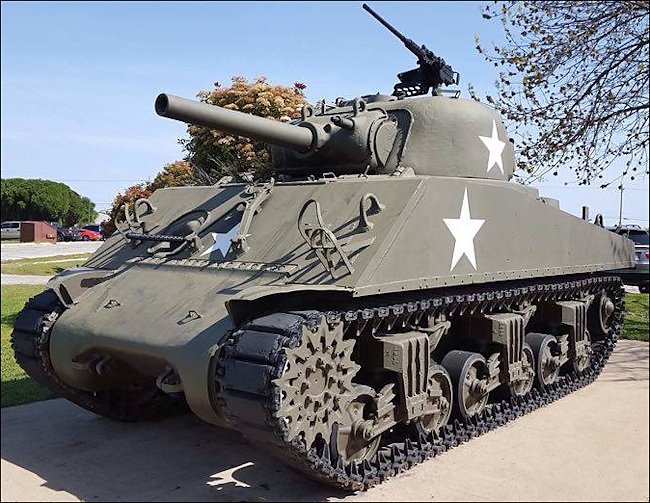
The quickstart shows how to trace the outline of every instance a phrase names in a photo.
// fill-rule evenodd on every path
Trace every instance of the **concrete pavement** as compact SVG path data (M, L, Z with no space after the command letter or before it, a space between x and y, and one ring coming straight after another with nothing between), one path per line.
M88 242L81 241L77 242L57 242L56 244L46 243L3 243L0 250L2 263L14 260L33 258L42 258L59 255L70 255L84 253L91 253L98 249L103 242ZM1 285L28 284L34 285L47 283L52 276L38 275L24 275L0 274L0 281ZM64 264L65 259L59 261Z
M81 241L74 242L43 243L1 243L0 248L1 261L7 261L28 258L35 258L59 255L67 255L85 253L91 253L100 247L103 241L92 242L90 241L85 242Z
M568 501L648 501L648 422L648 343L621 341L603 374L595 383L545 407L423 464L365 493L347 494L309 480L285 466L246 443L237 433L212 427L189 415L151 424L123 424L100 418L63 400L53 400L2 410L1 501L228 501L275 500L394 501L398 500L463 501L563 500Z
M46 284L50 280L52 276L36 275L22 275L4 274L0 274L0 284L4 285L27 284L31 285Z

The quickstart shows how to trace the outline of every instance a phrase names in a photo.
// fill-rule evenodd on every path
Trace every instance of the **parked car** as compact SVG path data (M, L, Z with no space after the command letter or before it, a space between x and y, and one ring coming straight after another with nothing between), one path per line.
M635 243L636 265L635 269L616 270L615 272L620 275L624 283L629 285L638 286L641 293L648 293L650 278L650 272L649 265L650 259L649 236L648 232L639 226L635 225L628 225L608 228L613 232L626 237Z
M0 232L1 239L20 239L21 221L7 221L1 223Z
M85 241L98 241L102 239L102 233L98 232L85 228L81 228L78 233L78 239Z
M55 227L57 231L57 241L74 241L79 240L79 230L74 227L64 227L56 222L51 222L51 225Z
M103 240L106 237L105 232L101 225L87 225L82 228L85 229L100 233Z

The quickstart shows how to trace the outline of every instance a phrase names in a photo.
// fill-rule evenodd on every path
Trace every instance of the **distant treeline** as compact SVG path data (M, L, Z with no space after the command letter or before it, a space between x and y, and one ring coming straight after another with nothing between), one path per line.
M50 222L58 222L64 225L73 225L77 223L93 223L97 215L94 203L88 198L79 195L64 183L41 179L3 178L1 182L0 199L2 220L44 220Z

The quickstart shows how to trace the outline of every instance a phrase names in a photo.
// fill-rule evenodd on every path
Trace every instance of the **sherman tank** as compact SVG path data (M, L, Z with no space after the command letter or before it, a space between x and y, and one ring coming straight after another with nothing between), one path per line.
M80 267L67 270L50 281L45 291L30 300L15 321L12 339L17 360L30 376L59 395L99 415L129 421L161 418L188 408L205 421L242 432L251 441L314 478L350 490L363 490L427 459L561 397L595 379L611 353L622 326L624 300L621 280L606 271L634 266L633 243L602 228L602 216L592 221L563 212L557 201L539 196L538 190L512 182L515 151L498 113L482 104L443 92L442 87L459 83L458 74L441 58L405 37L364 5L419 58L417 68L401 73L391 95L376 94L304 107L300 118L286 124L161 93L154 103L158 115L270 143L276 179L241 182L226 177L214 185L164 188L126 208L115 233Z

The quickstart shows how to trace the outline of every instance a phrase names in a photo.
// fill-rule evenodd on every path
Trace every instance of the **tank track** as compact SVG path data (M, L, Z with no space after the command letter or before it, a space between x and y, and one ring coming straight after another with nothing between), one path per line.
M49 336L51 328L58 317L65 309L54 292L50 290L45 290L29 300L14 322L14 330L11 335L11 341L17 363L22 367L29 376L49 390L94 413L117 420L128 421L155 420L179 413L188 408L183 398L168 396L156 388L144 388L140 387L126 390L115 390L96 392L89 392L69 387L60 380L53 369L49 354Z
M247 323L231 334L223 349L213 358L214 386L212 392L216 407L225 412L234 426L255 444L259 443L289 464L322 482L352 491L365 490L424 461L557 400L595 380L610 356L621 330L624 307L624 291L620 278L613 276L571 277L562 281L540 281L497 288L493 285L473 290L466 288L409 301L358 309L321 312L316 311L282 312L261 317ZM322 315L331 323L343 321L353 334L355 324L380 323L390 320L408 320L435 309L441 313L451 313L457 310L461 313L486 312L505 308L516 302L570 298L581 293L597 293L604 289L614 302L615 308L607 335L592 344L593 353L589 367L579 375L567 374L541 392L535 388L525 396L490 404L482 413L467 420L454 419L438 434L420 435L384 436L378 452L372 461L344 463L337 454L334 439L317 448L307 449L299 436L288 442L286 422L275 415L280 406L280 391L271 381L281 375L285 364L283 349L299 344L302 325L315 326Z

